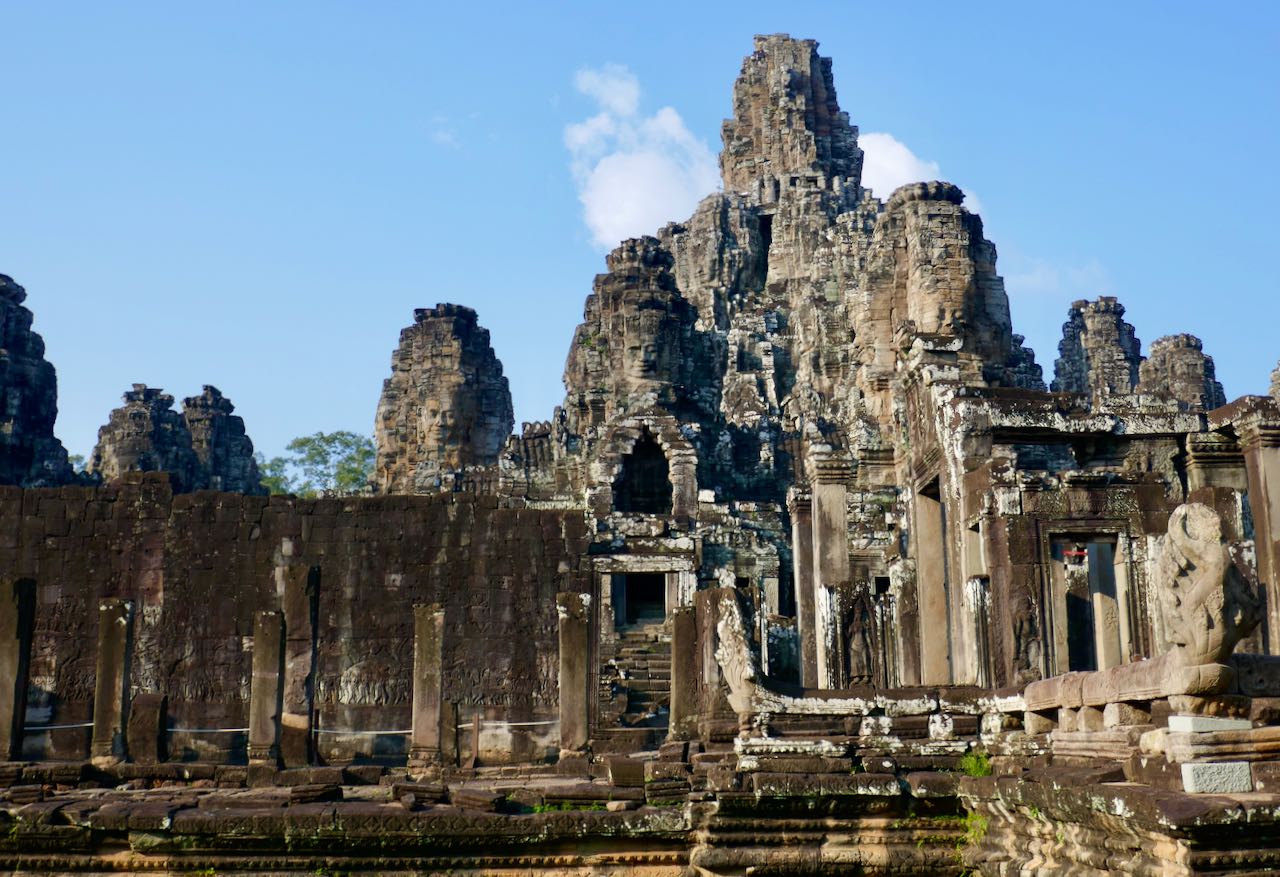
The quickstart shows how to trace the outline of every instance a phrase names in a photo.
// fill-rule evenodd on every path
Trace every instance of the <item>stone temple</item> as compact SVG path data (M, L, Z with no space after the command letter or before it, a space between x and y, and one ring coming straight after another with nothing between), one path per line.
M1228 400L1199 338L1181 333L1143 345L1116 297L1069 302L1050 380L1014 329L994 247L956 185L929 180L879 194L862 187L858 130L837 102L831 65L812 40L759 36L736 81L720 159L723 186L685 219L618 245L595 280L565 360L565 401L544 421L515 426L508 380L477 313L457 303L420 309L400 336L376 409L376 466L366 497L266 497L243 421L215 387L184 401L136 384L104 427L85 474L74 474L53 431L57 386L19 285L0 277L0 596L0 868L33 874L109 870L218 873L699 874L1262 874L1280 869L1280 367L1267 395Z

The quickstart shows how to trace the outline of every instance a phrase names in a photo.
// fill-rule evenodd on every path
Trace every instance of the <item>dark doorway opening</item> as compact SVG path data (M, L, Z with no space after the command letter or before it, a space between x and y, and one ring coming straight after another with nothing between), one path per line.
M614 486L615 509L621 512L669 515L672 510L672 490L667 459L656 439L646 431L637 442L630 454L623 458L621 470Z
M652 623L659 623L665 620L666 612L666 575L662 573L633 573L622 576L623 606L622 619L625 625Z

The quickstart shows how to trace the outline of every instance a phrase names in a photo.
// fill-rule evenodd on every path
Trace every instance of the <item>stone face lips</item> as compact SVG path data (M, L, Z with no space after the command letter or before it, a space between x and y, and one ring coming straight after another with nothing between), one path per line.
M795 40L785 35L756 36L754 53L746 58L734 91L734 117L724 122L722 132L724 147L720 161L726 191L746 191L758 180L769 178L787 184L792 175L847 178L857 188L862 164L862 152L857 146L857 130L837 104L830 59L818 56L816 40Z
M1055 379L1052 385L1053 391L1089 394L1131 394L1138 381L1141 358L1140 342L1135 335L1133 326L1123 320L1125 310L1115 297L1104 296L1094 301L1079 300L1072 304L1059 346L1059 357L1055 363Z
M65 483L74 479L65 450L53 433L57 412L57 385L55 368L44 358L45 351L43 339L32 330L33 314L23 304L26 297L25 290L8 276L0 275L0 396L4 400L0 410L0 483L28 486L49 486Z
M376 416L375 431L377 454L375 482L382 493L409 493L434 490L442 471L495 463L513 427L514 416L509 385L492 348L488 331L478 325L476 311L459 305L441 304L433 308L416 310L414 324L402 330L399 345L392 358L392 375L385 381Z
M1148 357L1140 364L1139 392L1170 398L1190 410L1207 411L1227 404L1222 386L1216 379L1213 358L1204 354L1201 340L1193 335L1183 333L1159 338L1151 344Z
M265 494L253 456L253 445L245 433L243 419L232 415L235 406L214 387L205 385L201 396L186 398L182 414L173 410L173 397L156 388L137 383L123 397L125 404L111 413L108 423L99 430L99 440L85 470L107 482L117 481L127 472L168 472L176 493L207 489L250 494Z
M191 444L200 465L200 482L205 489L258 495L264 492L254 455L253 443L246 434L243 418L233 415L234 405L216 387L204 385L201 395L183 399L183 418L191 436Z

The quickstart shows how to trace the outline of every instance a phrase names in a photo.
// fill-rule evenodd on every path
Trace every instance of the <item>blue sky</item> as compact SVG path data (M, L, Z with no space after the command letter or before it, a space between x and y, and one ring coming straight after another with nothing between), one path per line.
M1061 324L1072 299L1117 294L1145 345L1160 335L1189 330L1202 337L1230 397L1263 391L1280 352L1275 205L1280 202L1280 7L1275 4L1131 3L824 3L478 4L379 3L0 4L5 53L0 81L0 270L24 285L60 382L59 435L72 453L89 454L100 426L131 382L163 387L179 399L214 383L234 401L260 451L275 455L295 435L338 428L369 432L393 347L413 308L450 300L476 307L512 382L517 421L546 418L562 397L563 360L594 274L604 269L600 239L670 203L676 221L705 184L737 72L756 32L817 38L832 58L839 102L878 150L881 178L924 168L976 195L1010 293L1014 322L1050 375ZM599 206L615 193L648 200L618 216ZM612 126L601 138L574 137L603 111ZM636 173L593 175L602 163Z

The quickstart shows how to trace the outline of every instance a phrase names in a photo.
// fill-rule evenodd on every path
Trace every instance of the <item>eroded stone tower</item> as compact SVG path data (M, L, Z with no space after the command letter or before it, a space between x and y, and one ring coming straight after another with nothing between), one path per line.
M478 325L476 311L459 305L443 304L415 311L415 322L401 332L399 345L392 358L392 375L384 383L375 421L376 464L375 481L381 493L406 493L438 490L445 475L471 466L492 464L510 434L514 419L509 386L490 344L488 331Z
M3 406L0 410L0 483L28 486L53 485L64 483L72 477L66 451L53 433L57 412L57 382L55 368L44 358L45 350L43 339L32 330L33 314L24 305L26 291L8 276L0 274L0 389L3 393Z

